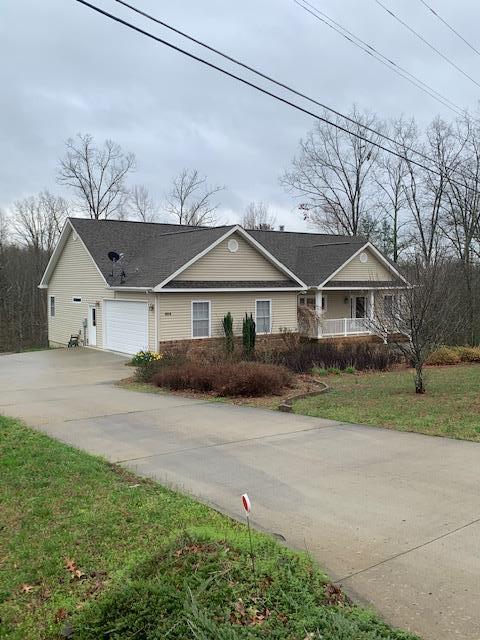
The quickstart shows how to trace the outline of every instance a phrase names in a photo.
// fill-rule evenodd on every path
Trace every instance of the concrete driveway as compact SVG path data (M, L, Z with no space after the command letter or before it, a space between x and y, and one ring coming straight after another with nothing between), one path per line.
M113 387L112 382L127 375L124 357L85 349L73 349L0 356L0 414L15 416L61 440L120 463L137 472L192 493L230 515L241 516L239 495L247 490L252 498L256 525L284 537L289 545L310 551L333 578L358 599L372 606L391 623L418 633L428 640L480 639L480 448L478 444L397 432L173 396L136 393Z

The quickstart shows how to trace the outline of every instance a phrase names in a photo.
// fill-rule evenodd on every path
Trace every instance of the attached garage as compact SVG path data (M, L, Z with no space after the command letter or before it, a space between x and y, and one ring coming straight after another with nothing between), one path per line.
M104 348L110 350L129 354L133 354L141 350L148 349L148 303L144 302L117 300L104 300Z

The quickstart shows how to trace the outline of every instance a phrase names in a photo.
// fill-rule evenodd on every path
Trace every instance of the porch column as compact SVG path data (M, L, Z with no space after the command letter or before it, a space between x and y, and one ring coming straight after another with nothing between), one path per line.
M322 302L323 290L317 290L315 293L315 310L317 318L317 337L321 337L322 333L322 328L320 319L322 312Z
M370 290L369 293L369 311L368 315L371 320L375 319L374 318L374 313L375 295L374 290Z

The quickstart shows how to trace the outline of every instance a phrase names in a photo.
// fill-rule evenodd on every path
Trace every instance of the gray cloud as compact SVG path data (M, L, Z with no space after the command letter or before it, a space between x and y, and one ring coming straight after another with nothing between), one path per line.
M157 199L161 199L172 178L182 167L197 167L214 184L225 184L228 189L222 197L223 217L233 222L251 199L268 202L288 229L301 229L303 223L294 209L295 201L281 189L277 179L297 149L298 140L313 124L310 118L234 82L91 12L73 0L3 0L0 12L0 136L2 151L0 178L0 206L7 207L14 200L46 187L56 191L55 170L65 139L78 131L89 131L100 141L109 136L137 155L138 169L132 181L146 184ZM288 0L245 0L241 4L212 0L159 3L152 0L131 0L140 7L343 111L347 111L353 102L386 118L404 113L426 122L438 113L451 117L446 109L371 59ZM476 107L478 89L405 31L371 0L337 2L330 0L320 3L323 10L462 106ZM415 0L405 6L398 0L384 0L475 77L479 62L475 55ZM435 8L476 45L478 6L473 0L460 0L454 5L447 0L433 0ZM97 4L203 56L207 54L153 24L135 16L112 0L96 0Z

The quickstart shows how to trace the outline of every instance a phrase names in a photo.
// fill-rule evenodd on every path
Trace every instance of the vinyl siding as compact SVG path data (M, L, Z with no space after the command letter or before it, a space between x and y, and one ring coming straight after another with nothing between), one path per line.
M348 291L344 291L340 292L326 292L327 300L327 308L323 317L326 319L334 319L350 317L351 313L350 300L350 296ZM345 298L349 298L346 304L345 302Z
M108 288L80 239L72 232L67 241L50 280L48 288L48 327L49 341L56 345L67 345L71 335L81 331L82 342L84 337L83 322L87 318L89 305L100 303L97 307L97 348L103 348L103 300L118 298L128 300L147 300L154 303L154 296L139 292L116 292ZM155 329L155 314L153 310L149 312L149 344L152 349L156 348ZM55 296L55 317L50 317L50 296ZM83 298L81 303L72 303L73 296Z
M230 311L233 317L235 334L240 336L242 329L242 323L245 313L252 313L255 317L255 300L260 299L269 299L273 302L271 306L272 320L272 333L278 333L282 327L286 327L292 330L297 331L297 297L296 292L278 292L236 293L204 293L194 294L172 293L158 294L158 316L159 341L190 339L192 335L191 319L191 304L193 300L211 301L211 317L212 337L223 336L222 323L223 316Z
M390 271L378 260L371 251L367 250L365 252L368 256L368 260L365 264L360 261L360 256L358 255L331 279L338 280L361 280L375 280L383 281L395 279Z
M266 259L261 253L254 248L239 234L235 233L227 239L222 242L179 275L175 280L285 280L287 276ZM235 239L239 246L237 251L233 253L228 250L228 243L229 239Z

